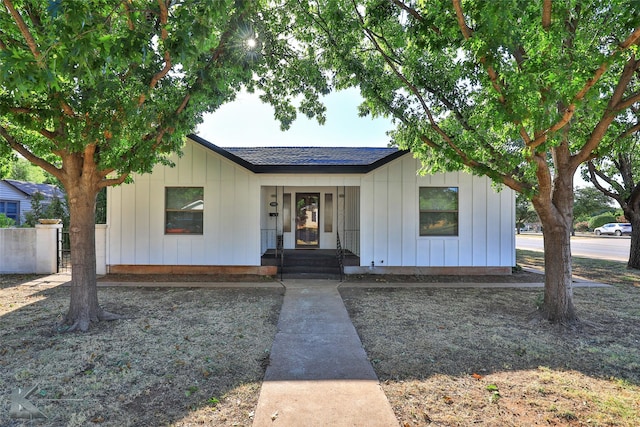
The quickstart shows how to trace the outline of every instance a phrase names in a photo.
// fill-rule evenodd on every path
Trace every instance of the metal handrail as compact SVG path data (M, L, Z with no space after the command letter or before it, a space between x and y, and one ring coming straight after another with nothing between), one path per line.
M276 238L276 258L279 259L280 263L279 264L280 278L281 282L283 280L284 260L284 251L283 236L279 234Z
M336 256L338 261L340 272L340 281L342 282L344 279L344 251L342 248L339 232L336 232L337 239L336 246Z

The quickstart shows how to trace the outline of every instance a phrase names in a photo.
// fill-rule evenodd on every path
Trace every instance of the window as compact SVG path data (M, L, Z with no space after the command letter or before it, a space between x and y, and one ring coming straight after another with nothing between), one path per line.
M291 232L291 193L284 193L283 196L283 232Z
M419 232L420 236L458 236L458 187L420 187L419 192L420 228Z
M324 202L325 202L324 207L324 231L328 233L332 232L333 226L333 194L326 192Z
M203 234L203 227L204 193L202 187L167 187L165 193L165 234Z
M16 224L19 224L19 201L0 201L0 213L4 214L7 217L15 221Z

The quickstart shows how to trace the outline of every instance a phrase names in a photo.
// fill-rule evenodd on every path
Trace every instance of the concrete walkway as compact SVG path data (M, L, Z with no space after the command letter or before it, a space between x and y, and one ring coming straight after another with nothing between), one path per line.
M337 289L339 283L325 280L284 281L286 290L278 324L278 329L270 354L270 364L267 368L254 418L253 426L398 426L398 422L371 366Z

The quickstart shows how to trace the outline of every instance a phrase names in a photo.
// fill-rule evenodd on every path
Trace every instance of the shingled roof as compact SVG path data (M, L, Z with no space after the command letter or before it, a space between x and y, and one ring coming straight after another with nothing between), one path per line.
M7 179L2 180L7 183L23 193L28 196L31 197L37 192L41 193L45 198L50 199L55 196L61 198L64 196L62 191L57 187L53 185L49 184L38 184L29 182Z
M246 168L256 173L367 173L407 153L408 152L395 148L359 147L239 147L227 148L219 147L195 135L190 135L189 138Z

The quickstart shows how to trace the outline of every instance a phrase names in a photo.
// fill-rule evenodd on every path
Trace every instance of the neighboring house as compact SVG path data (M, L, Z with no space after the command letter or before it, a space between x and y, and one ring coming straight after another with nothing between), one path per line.
M497 193L488 178L459 172L419 176L420 164L411 153L393 148L334 148L302 147L270 148L221 148L191 134L180 157L174 156L175 167L157 165L151 174L133 176L135 182L107 189L106 269L111 272L260 272L262 256L281 242L284 249L336 249L339 235L341 247L359 256L359 266L345 267L347 273L370 271L377 272L436 274L509 274L515 263L515 193L507 187Z
M44 198L42 201L43 208L50 204L53 197L63 198L64 194L58 187L48 184L40 184L8 179L0 180L0 213L4 214L15 221L17 225L21 225L25 219L25 214L32 210L31 202L34 194L38 192L42 194Z

